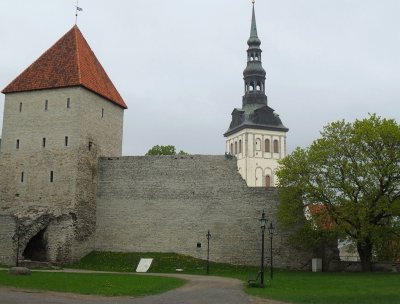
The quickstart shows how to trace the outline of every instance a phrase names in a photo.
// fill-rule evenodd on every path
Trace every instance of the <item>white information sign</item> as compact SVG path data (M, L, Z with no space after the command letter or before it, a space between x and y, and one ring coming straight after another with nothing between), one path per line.
M137 272L143 273L148 271L152 263L153 259L151 258L141 258L139 263L136 269L136 273Z

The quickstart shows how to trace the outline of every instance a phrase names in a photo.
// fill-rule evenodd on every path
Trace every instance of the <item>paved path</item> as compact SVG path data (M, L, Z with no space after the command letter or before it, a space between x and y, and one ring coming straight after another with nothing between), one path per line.
M0 288L0 304L18 304L22 303L39 304L92 304L96 303L105 304L276 304L280 302L251 298L242 291L243 287L243 282L235 279L209 276L201 276L177 274L155 274L158 275L176 277L182 278L188 280L188 283L182 287L159 295L135 298L131 297L108 297L79 295L75 294L21 290L14 288Z

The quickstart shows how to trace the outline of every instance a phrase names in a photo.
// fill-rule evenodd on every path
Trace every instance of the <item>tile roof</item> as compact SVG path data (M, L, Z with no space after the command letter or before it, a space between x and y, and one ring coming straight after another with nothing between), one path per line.
M9 93L47 89L77 86L82 86L98 94L125 109L127 108L126 104L116 89L90 47L77 26L76 25L69 31L5 88L3 89L2 93Z
M314 221L317 226L323 230L328 231L334 230L337 226L335 222L331 216L329 214L326 206L322 204L309 204L308 207L309 213L311 217Z

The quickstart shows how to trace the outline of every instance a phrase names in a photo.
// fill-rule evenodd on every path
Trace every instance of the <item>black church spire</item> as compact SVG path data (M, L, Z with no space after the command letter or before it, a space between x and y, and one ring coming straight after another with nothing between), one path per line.
M228 129L224 136L229 136L246 128L288 132L288 130L282 123L279 117L267 103L267 97L265 93L265 86L266 72L262 66L261 55L262 51L260 47L261 41L258 36L255 13L254 0L253 3L250 36L247 42L248 46L247 55L247 65L243 73L245 92L242 101L242 108L237 108L232 111L232 120Z
M262 51L260 47L261 42L259 38L258 38L254 4L253 2L252 18L251 25L250 36L247 42L248 46L247 55L247 65L243 73L245 85L245 94L243 97L243 107L247 104L267 104L267 97L265 94L265 86L266 72L262 66L261 55Z

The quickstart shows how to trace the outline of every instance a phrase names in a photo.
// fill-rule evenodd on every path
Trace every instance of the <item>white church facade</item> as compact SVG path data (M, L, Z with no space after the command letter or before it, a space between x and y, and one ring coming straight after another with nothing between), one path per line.
M249 187L273 187L277 185L277 180L275 173L278 167L278 161L286 156L286 136L285 132L273 131L247 128L227 137L226 142L226 151L237 158L238 171L246 181Z

